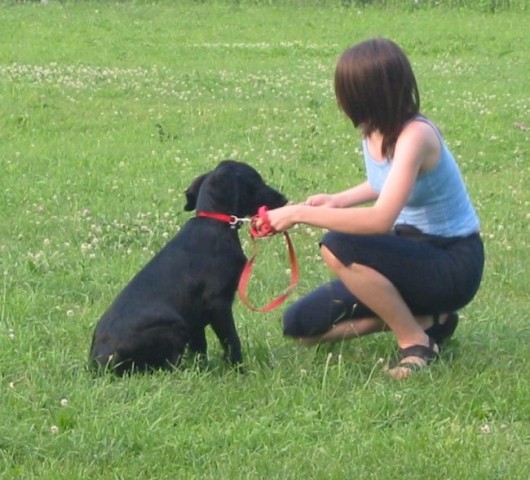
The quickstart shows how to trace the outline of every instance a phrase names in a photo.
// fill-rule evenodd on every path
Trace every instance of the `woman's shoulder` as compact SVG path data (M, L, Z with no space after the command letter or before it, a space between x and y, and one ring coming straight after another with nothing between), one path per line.
M419 146L423 145L425 146L440 147L441 139L438 129L432 122L422 117L415 117L407 122L403 127L398 137L398 142L412 142Z
M415 155L420 163L420 172L423 173L432 169L437 164L441 151L442 141L438 131L435 125L424 117L415 117L406 123L399 136L396 145L396 152L402 152Z
M406 132L412 132L427 138L440 138L440 133L438 128L435 123L430 120L426 117L419 115L409 120L403 125L402 134Z

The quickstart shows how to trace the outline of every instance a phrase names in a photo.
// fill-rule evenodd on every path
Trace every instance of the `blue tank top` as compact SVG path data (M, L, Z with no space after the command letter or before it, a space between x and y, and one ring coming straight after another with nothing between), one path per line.
M446 145L438 129L429 121L422 116L414 119L428 123L437 133L441 146L441 153L437 163L433 169L418 176L410 196L395 223L410 225L420 229L423 233L447 237L466 236L479 232L480 222L469 196L459 168L452 154ZM392 165L391 161L380 162L375 159L370 155L365 138L362 144L368 182L376 191L380 192Z

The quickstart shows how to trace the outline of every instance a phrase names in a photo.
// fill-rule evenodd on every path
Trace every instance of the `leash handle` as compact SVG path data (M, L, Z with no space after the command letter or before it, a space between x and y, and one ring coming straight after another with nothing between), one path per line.
M260 238L274 235L278 232L273 228L271 224L267 214L268 210L266 206L261 206L258 210L257 215L253 216L250 221L250 234L252 238ZM258 224L259 219L261 221L259 225Z
M294 289L298 283L299 277L299 269L293 245L291 240L287 232L283 232L287 244L291 269L291 274L290 283L283 293L269 303L262 307L255 307L249 300L247 294L247 288L258 250L254 235L253 237L254 243L254 252L252 256L245 265L241 275L238 287L238 293L243 304L253 311L262 312L267 312L280 306ZM268 233L267 236L274 234L272 233Z

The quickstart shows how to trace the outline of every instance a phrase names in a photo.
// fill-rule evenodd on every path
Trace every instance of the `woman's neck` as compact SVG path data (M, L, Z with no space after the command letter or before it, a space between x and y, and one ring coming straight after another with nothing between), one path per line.
M369 153L374 160L382 162L388 160L382 156L382 148L383 136L379 130L372 132L369 136L365 137L367 144Z

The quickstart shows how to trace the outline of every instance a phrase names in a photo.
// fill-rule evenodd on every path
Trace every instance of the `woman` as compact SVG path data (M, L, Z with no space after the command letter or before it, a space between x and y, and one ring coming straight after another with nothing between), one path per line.
M312 195L302 204L285 206L268 212L271 225L278 231L284 231L296 224L305 224L330 230L321 241L321 256L338 279L322 286L297 302L285 312L284 333L306 344L341 340L390 329L395 335L399 349L398 358L389 365L389 373L396 378L403 378L437 358L441 344L451 336L458 323L457 310L469 303L477 292L481 280L484 262L483 244L479 234L479 221L454 158L435 125L420 113L420 95L411 65L400 47L388 39L374 38L360 43L345 51L339 59L335 70L335 92L339 107L361 132L367 181L340 193Z

